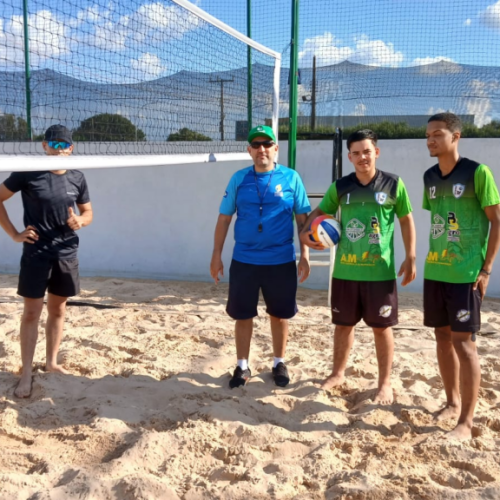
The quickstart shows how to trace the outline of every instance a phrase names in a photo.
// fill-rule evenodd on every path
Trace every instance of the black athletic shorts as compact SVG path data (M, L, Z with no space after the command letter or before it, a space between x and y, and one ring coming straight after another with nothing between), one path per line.
M277 265L258 265L243 263L232 259L229 274L229 295L226 310L230 317L237 320L249 319L257 316L257 308L259 297L259 293L261 289L266 306L266 313L281 319L291 319L298 311L296 303L297 279L296 261Z
M450 326L452 331L459 332L470 332L474 334L480 330L481 322L480 310L481 306L481 297L479 289L473 290L474 283L457 284L424 279L424 325L430 327L436 328Z
M332 323L341 326L355 326L362 318L367 325L373 328L384 328L396 325L398 321L398 300L396 280L378 281L355 281L332 278L331 289L331 301Z
M69 297L77 295L80 291L78 264L78 258L61 260L53 259L49 259L37 256L27 256L23 255L21 262L21 267L19 276L18 291L19 295L26 298L43 298L47 290L52 294L63 297Z

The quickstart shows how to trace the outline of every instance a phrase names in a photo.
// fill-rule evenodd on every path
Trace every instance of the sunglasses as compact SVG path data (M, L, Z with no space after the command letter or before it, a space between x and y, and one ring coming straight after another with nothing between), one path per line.
M48 141L48 144L50 148L57 149L68 149L71 145L70 143L63 141Z
M252 148L253 149L258 149L262 146L266 149L268 149L275 145L276 144L272 141L253 141L255 142L251 142L250 145Z

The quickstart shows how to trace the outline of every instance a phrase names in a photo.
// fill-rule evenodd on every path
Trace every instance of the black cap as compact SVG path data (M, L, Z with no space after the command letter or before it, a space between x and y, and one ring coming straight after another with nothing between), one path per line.
M52 141L57 140L66 142L70 144L73 143L71 131L64 126L60 124L50 126L45 133L45 141Z

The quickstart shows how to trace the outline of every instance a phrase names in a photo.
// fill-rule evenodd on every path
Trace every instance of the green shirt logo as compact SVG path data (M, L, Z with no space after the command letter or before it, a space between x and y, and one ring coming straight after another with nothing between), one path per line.
M433 223L431 227L431 234L433 239L437 239L444 234L445 230L445 220L438 214L434 214L433 219Z
M465 190L465 185L461 184L454 184L453 187L453 193L454 197L458 199L459 198L461 197Z
M351 219L347 224L345 228L345 234L351 242L355 242L364 237L365 233L366 226L357 219Z

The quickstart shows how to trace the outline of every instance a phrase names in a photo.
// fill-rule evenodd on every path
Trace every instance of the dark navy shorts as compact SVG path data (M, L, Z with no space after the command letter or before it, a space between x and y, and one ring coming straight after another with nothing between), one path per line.
M80 288L78 258L61 260L55 259L50 259L37 256L29 256L23 255L21 262L21 266L18 285L18 294L23 297L36 299L44 297L46 291L54 295L65 297L71 297L79 294Z
M271 265L258 265L243 263L232 259L229 274L229 296L226 310L229 316L236 320L250 319L258 315L257 308L259 297L259 293L261 289L266 306L266 312L270 315L282 319L292 318L298 311L296 303L297 281L297 270L295 260L285 264Z
M479 289L473 290L474 283L465 283L457 284L424 279L424 325L430 327L436 328L450 326L452 331L459 332L470 332L474 334L480 330L481 322L480 310L482 301Z
M373 328L385 328L396 325L398 321L398 300L396 280L378 281L357 281L332 278L331 289L331 301L332 323L342 326L355 326L362 318L367 325Z

